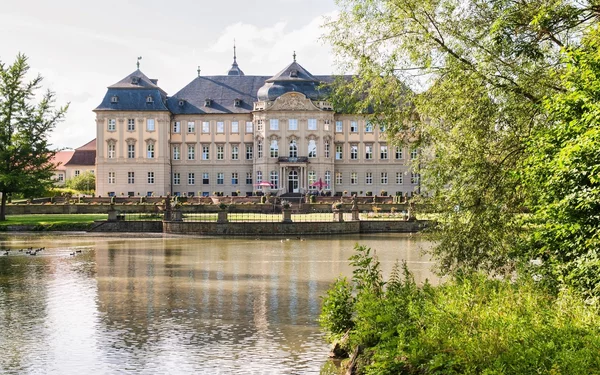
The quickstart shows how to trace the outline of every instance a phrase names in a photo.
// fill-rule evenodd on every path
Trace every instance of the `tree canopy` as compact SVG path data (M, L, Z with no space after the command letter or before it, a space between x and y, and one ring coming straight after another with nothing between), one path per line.
M558 122L569 123L583 114L572 109L568 119L563 97L575 89L568 79L577 75L569 69L563 55L569 51L597 51L597 42L582 48L582 41L598 38L593 31L600 15L600 6L595 0L576 2L565 0L485 1L433 0L340 0L341 14L329 23L329 40L336 50L343 67L357 73L352 80L339 82L333 96L334 104L360 112L369 107L375 120L386 123L390 140L400 142L410 140L423 149L417 162L422 166L422 186L429 196L427 205L439 218L432 234L436 244L432 251L443 273L470 270L483 270L500 273L510 272L520 262L534 256L540 238L569 238L566 234L545 235L541 228L550 225L544 208L549 201L547 194L556 199L582 180L559 183L542 179L551 176L543 167L547 157L565 157L565 150L554 140L543 142ZM594 138L586 138L587 143L569 151L574 160L595 162L586 153L596 147ZM585 186L572 192L580 204ZM577 238L583 243L595 235L589 231ZM553 243L556 252L563 252L565 241ZM598 211L596 206L588 204L586 215ZM413 90L400 90L404 83ZM547 150L551 155L535 154ZM596 197L588 195L588 201Z
M36 101L37 90L41 88L42 77L38 75L29 81L25 80L29 70L26 56L19 54L11 66L0 61L0 161L0 192L2 196L0 211L0 220L5 220L5 206L8 194L17 192L29 195L43 192L45 188L51 184L51 177L55 168L51 161L56 151L51 149L48 140L50 133L59 121L63 119L68 106L55 109L55 94L48 90Z

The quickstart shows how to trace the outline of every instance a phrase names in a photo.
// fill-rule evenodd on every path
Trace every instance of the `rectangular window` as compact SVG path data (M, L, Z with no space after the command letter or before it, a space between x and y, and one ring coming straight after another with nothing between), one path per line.
M358 132L358 125L357 121L351 121L350 124L350 132L354 133Z
M324 156L325 158L329 158L330 156L330 141L326 140L325 142L324 140Z
M260 119L258 120L257 121L257 131L259 131L259 132L263 130L263 125L264 121Z
M135 158L135 144L128 144L128 158Z
M368 133L372 133L373 131L373 124L370 122L368 120L365 124L365 132Z
M239 183L239 179L238 174L237 172L232 172L231 177L231 181L232 185L237 185Z
M237 145L232 145L231 148L231 160L238 160L239 154L239 146Z
M113 159L111 158L115 158L116 152L116 147L115 143L111 142L112 143L108 143L108 158Z
M173 160L180 160L180 146L178 145L173 145Z
M202 133L209 133L210 131L210 122L206 121L205 121L203 122L202 123Z
M253 158L253 145L246 145L246 160L252 160Z
M108 131L116 131L116 119L108 119L107 128Z
M388 146L386 145L380 145L380 159L383 160L387 160L388 158Z
M278 157L278 144L277 140L271 140L270 153L270 157Z
M396 172L396 184L403 184L403 176L402 172Z
M188 185L195 185L195 173L191 172L189 173L188 174Z
M239 133L239 123L236 121L232 121L231 124L231 133Z
M187 128L187 133L195 133L195 122L189 120Z
M270 130L279 130L278 121L278 119L270 119Z
M308 147L308 157L311 158L316 158L317 156L317 148L316 141L314 140L309 140Z
M365 184L372 184L373 182L373 176L372 172L366 172L365 177Z
M388 182L388 173L386 172L381 172L381 184L387 184Z
M350 159L354 160L358 159L358 146L356 145L351 145L350 148Z
M74 176L79 176L80 174L80 170L75 170L74 172Z
M338 133L342 133L343 131L343 121L336 121L336 125L335 132Z
M155 129L155 120L153 119L147 119L147 131L154 131Z
M384 124L380 124L379 127L379 131L383 133L384 132L386 131L386 125Z
M253 183L252 178L252 172L246 172L246 183L247 185L251 185Z
M209 174L208 172L203 172L202 177L202 182L205 186L206 185L210 183Z
M202 145L202 160L209 160L210 158L210 146L208 145Z
M410 156L411 160L413 160L417 159L418 153L418 149L415 149L411 151Z
M224 183L224 173L220 172L218 172L217 175L217 184L219 185L223 185Z
M315 119L308 119L308 130L317 130L317 120Z
M173 173L173 184L176 185L180 185L180 173Z
M148 143L147 146L147 158L151 159L154 158L155 154L155 147L154 143Z
M403 151L401 147L396 147L395 150L395 158L396 160L403 159Z
M224 122L220 121L219 121L216 123L217 133L224 133Z
M366 160L370 160L373 159L373 146L371 145L365 145L365 158Z
M246 133L253 133L253 123L251 122L246 122Z
M278 187L278 182L279 180L277 171L271 171L270 174L270 182L273 188L277 189Z
M150 184L154 184L155 180L154 172L148 172L147 175L147 183Z
M336 151L335 152L335 159L338 160L342 160L343 158L343 145L341 144L336 144L335 147Z
M127 130L130 131L135 131L135 119L131 119L131 118L126 121L128 121L128 125Z
M354 185L358 184L358 181L357 172L352 172L351 175L351 180L350 182L353 186Z
M296 119L289 119L288 122L288 129L291 130L295 131L298 130L298 120Z
M325 185L325 190L331 190L331 171L326 171L325 174L325 181L326 187Z
M115 184L115 180L116 180L115 176L115 172L108 172L108 183L111 184Z
M181 123L178 121L177 121L173 123L173 133L180 133L181 131Z
M256 177L256 182L258 185L261 181L262 182L263 177L262 172L263 171L257 171L256 173L257 179Z
M195 145L187 145L188 151L188 160L195 160Z
M340 172L336 172L335 175L335 183L339 185L343 183L342 173Z
M262 141L258 141L257 146L258 158L262 158L263 156L263 145Z
M224 146L222 145L217 145L217 160L224 160Z
M311 190L315 190L318 188L315 186L316 180L316 172L314 171L308 171L308 181L309 189Z
M128 172L128 184L134 184L135 182L135 172Z
M411 172L411 184L417 184L419 183L420 175L417 173Z

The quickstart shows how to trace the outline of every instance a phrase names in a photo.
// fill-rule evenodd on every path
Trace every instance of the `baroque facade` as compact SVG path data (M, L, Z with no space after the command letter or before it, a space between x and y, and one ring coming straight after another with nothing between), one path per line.
M234 61L227 74L218 76L198 76L173 96L168 96L158 85L157 80L149 78L138 69L120 81L110 86L101 104L95 109L97 129L96 194L103 195L231 195L249 195L264 188L274 194L319 192L329 194L346 192L360 195L410 193L418 189L418 175L411 173L410 160L416 154L407 147L393 147L387 143L383 129L375 127L358 114L335 113L321 84L333 81L334 76L313 76L295 60L274 76L247 76L239 69L234 52Z

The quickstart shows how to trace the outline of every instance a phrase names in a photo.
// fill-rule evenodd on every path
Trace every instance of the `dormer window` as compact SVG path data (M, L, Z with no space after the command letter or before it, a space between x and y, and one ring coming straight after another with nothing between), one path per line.
M180 107L183 107L185 104L185 100L179 100L179 101L178 103Z
M234 106L236 107L240 107L241 105L242 100L237 98L235 99L234 100Z
M294 69L290 71L289 76L292 77L298 77L298 71Z
M146 99L146 103L153 103L153 97L150 95L148 95Z
M137 85L139 82L139 77L131 77L131 83Z
M212 99L205 99L205 101L204 106L206 107L210 107L212 104Z
M118 96L115 95L111 97L111 103L118 103Z

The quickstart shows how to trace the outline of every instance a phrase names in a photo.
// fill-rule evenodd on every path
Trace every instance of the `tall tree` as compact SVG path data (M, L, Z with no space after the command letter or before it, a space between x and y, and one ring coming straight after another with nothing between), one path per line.
M48 91L37 101L35 96L37 91L41 86L42 77L38 75L30 81L25 80L29 69L26 56L19 54L11 66L0 62L0 161L0 191L2 195L0 209L0 221L6 220L5 208L8 194L19 192L29 196L42 191L51 183L51 178L55 166L50 162L56 151L50 149L48 138L50 133L66 113L67 106L54 109L55 93Z
M411 140L414 147L425 145L417 164L425 165L421 182L425 191L431 195L428 206L441 215L434 232L435 246L432 251L444 272L479 269L503 272L513 267L522 223L518 214L526 207L521 176L525 161L528 142L533 131L548 122L542 99L564 91L558 74L565 68L560 58L561 48L578 45L582 36L597 19L600 11L596 0L577 2L566 0L498 0L339 0L342 9L338 18L330 23L330 40L346 68L357 73L353 80L343 82L334 93L334 104L354 110L373 113L374 120L386 123L390 139L400 142ZM401 94L396 81L406 82L415 92ZM349 93L355 93L353 102L342 98Z

